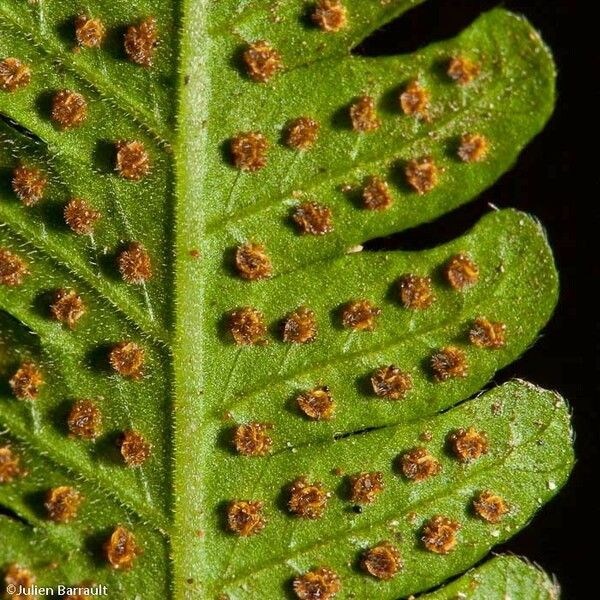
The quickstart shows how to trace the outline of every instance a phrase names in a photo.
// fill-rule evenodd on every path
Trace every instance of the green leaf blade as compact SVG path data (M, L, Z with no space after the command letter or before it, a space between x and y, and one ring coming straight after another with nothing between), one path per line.
M346 438L330 446L315 446L300 450L291 462L278 454L262 472L262 477L249 478L241 493L252 498L265 498L284 481L292 481L299 473L309 474L311 480L323 481L334 493L329 510L320 522L304 521L280 514L279 501L269 500L266 510L272 521L259 538L247 540L223 537L210 556L229 558L231 583L217 581L217 588L240 598L251 598L260 590L273 598L282 592L292 577L317 566L329 566L341 575L344 587L340 597L398 598L426 589L464 570L528 523L532 515L564 484L572 466L571 432L568 408L559 396L522 382L515 381L504 385L441 415L405 426L401 425ZM387 486L378 501L358 515L352 512L340 480L332 471L338 468L348 474L361 470L383 472ZM392 467L399 453L424 444L418 435L426 430L433 433L432 441L424 445L442 462L442 472L430 481L414 483L405 479ZM364 575L357 566L361 552L383 540L390 540L401 550L405 569L389 582L381 582ZM462 525L456 550L444 557L424 550L420 538L424 521L437 514L452 517ZM490 442L490 453L473 464L461 466L447 451L447 434L468 425L487 432ZM477 492L489 489L503 497L511 509L499 525L491 525L473 515L470 503ZM240 485L233 484L237 493Z
M314 265L312 269L277 277L258 285L251 305L265 312L268 323L273 324L268 346L240 348L224 333L209 347L220 365L233 365L229 373L219 370L207 389L212 419L216 427L227 410L236 422L258 421L273 423L278 434L277 451L319 439L333 439L333 435L408 420L442 410L477 391L500 369L529 347L552 312L557 298L557 278L543 229L531 217L515 211L490 212L470 233L446 245L424 252L363 252L347 255L333 262ZM282 343L278 323L301 304L314 310L319 328L317 340L302 347ZM395 402L375 397L368 378L379 367L394 364L411 374L414 386L405 399ZM432 277L436 302L424 311L405 309L399 300L398 279L402 274L413 273ZM466 352L469 365L469 376L435 384L428 361L435 351L454 344ZM328 385L336 402L336 415L331 421L309 422L294 404L297 394L320 385ZM347 302L365 297L382 310L374 332L353 332L341 326L341 310ZM216 315L208 331L219 330L219 318L249 301L248 282L231 279L208 297ZM443 275L444 264L461 252L468 254L480 268L480 281L470 290L454 292ZM482 316L507 326L506 346L498 350L482 350L469 345L468 332L475 319Z
M496 180L514 161L521 147L539 131L552 111L555 70L546 48L526 21L500 10L483 15L456 39L434 44L410 56L369 59L353 57L341 61L317 63L311 70L292 71L267 86L256 86L233 73L231 86L239 90L239 96L228 96L218 103L218 114L210 116L219 132L228 131L227 139L211 139L210 172L219 174L219 186L209 188L213 202L206 209L208 231L220 237L225 229L232 242L260 235L274 256L285 255L285 263L278 268L286 271L303 265L308 255L312 261L344 251L367 240L426 222L472 198ZM275 146L269 157L272 167L251 175L240 175L222 160L227 157L226 140L241 131L259 129ZM291 208L301 200L313 199L325 204L333 210L334 233L315 239L311 236L299 237L290 222ZM277 136L288 120L307 114L321 122L321 138L313 151L299 154L281 147ZM403 170L407 160L432 155L439 168L444 170L438 186L421 197L407 186ZM411 79L418 79L432 94L431 123L401 114L398 96ZM369 175L377 175L390 181L395 202L389 210L381 212L361 210L360 189ZM374 97L383 123L380 130L359 135L350 128L349 107L363 93ZM471 132L485 134L492 148L488 159L480 164L462 164L455 153L460 135ZM482 63L482 76L464 88L452 84L443 70L452 55L464 55ZM340 191L345 185L354 189L349 195ZM286 105L282 115L281 98Z
M453 600L463 594L467 598L474 600L504 600L508 597L523 600L557 600L560 596L560 589L557 583L539 568L516 556L502 555L495 557L469 572L457 580L432 593L426 594L418 597L427 600Z
M59 63L62 72L69 71L78 75L86 82L87 86L95 88L100 95L115 106L125 109L140 123L153 131L158 138L169 140L172 136L172 127L175 117L174 106L170 99L170 89L174 82L174 75L177 58L177 41L175 30L178 11L175 2L145 1L142 6L138 3L116 2L98 2L87 11L68 2L55 2L49 11L43 3L23 3L18 0L6 0L0 7L0 26L4 37L12 34L17 38L25 38L30 46L35 46L38 52L46 56L48 62ZM152 70L141 69L125 59L122 41L127 25L138 22L149 15L155 16L159 25L159 36L161 51L156 54ZM74 19L80 14L101 18L107 32L102 51L95 49L78 49L74 37L75 32ZM12 42L10 48L13 56L15 46Z
M0 484L0 555L0 570L16 561L32 568L42 584L75 583L88 578L109 585L111 597L128 600L141 590L150 598L209 598L226 592L233 598L290 596L293 577L321 563L331 564L343 579L341 597L394 597L420 592L462 572L521 527L564 482L573 462L567 412L560 400L525 383L511 383L465 403L503 367L528 349L556 304L557 276L543 230L531 217L514 211L492 211L469 233L443 246L422 252L359 252L366 241L427 222L472 199L504 173L549 117L554 101L554 64L538 35L525 20L500 9L483 15L455 39L438 42L407 56L360 58L350 52L374 30L421 2L414 0L348 2L346 28L335 34L322 33L309 19L314 6L294 1L213 2L209 0L97 2L89 16L102 18L108 33L102 49L74 48L74 8L68 0L29 3L8 0L0 6L0 59L15 55L32 67L31 85L13 94L0 91L0 245L26 260L30 273L19 287L0 286L0 447L7 441L23 458L28 476ZM300 522L288 513L287 485L302 474L323 480L333 493L322 521ZM395 456L417 442L424 427L435 431L431 444L444 466L440 476L414 486L394 470ZM358 569L363 548L393 534L406 566L393 581L379 584ZM347 473L374 468L385 474L385 494L360 514L351 512L343 481L331 472L337 465ZM463 522L456 551L445 557L429 556L419 544L419 527L438 510ZM475 464L462 467L448 454L446 435L468 421L490 430L491 452ZM244 305L258 307L268 323L268 346L235 347L226 327L229 312ZM236 538L228 529L225 512L230 501L255 497L264 502L268 526L258 537ZM240 56L247 43L266 38L279 51L285 68L265 85L250 81ZM230 139L249 129L262 132L270 142L266 168L242 174L231 165ZM155 16L160 36L152 68L128 62L122 45L126 27ZM95 444L70 438L65 418L74 400L92 398L100 407L105 425ZM273 278L259 282L241 281L231 258L236 247L247 241L263 242L274 267ZM231 436L234 426L256 420L273 425L271 455L250 460L234 453ZM144 550L129 573L110 569L102 546L117 523L129 527ZM393 402L374 397L368 380L374 368L395 363L412 374L414 387L404 400ZM62 132L49 119L52 95L63 88L84 93L89 116L80 128ZM87 499L74 523L53 525L43 506L44 493L60 484L80 489ZM130 241L142 242L150 254L154 275L142 286L125 285L116 266L117 253ZM11 171L20 163L38 166L49 179L45 199L35 207L22 207L11 188ZM317 200L332 209L333 231L321 237L300 236L289 217L301 200ZM315 343L294 347L281 341L280 321L302 303L315 311L319 330ZM396 279L405 272L431 276L437 302L420 313L401 307ZM140 182L125 181L114 168L118 140L139 140L148 153L152 169ZM145 350L144 376L138 382L121 378L107 365L108 351L122 340L133 340ZM512 510L497 528L479 521L467 510L474 493L486 485L505 495ZM296 394L316 385L329 385L337 404L333 421L311 422L296 409ZM48 300L57 288L76 289L86 303L86 313L73 332L51 319ZM383 309L374 332L350 334L339 322L343 304L366 297ZM431 353L450 344L465 350L468 376L435 384L430 367ZM75 236L64 223L63 207L73 197L83 197L103 213L92 236ZM7 381L26 359L40 365L46 384L33 402L16 400ZM480 268L480 281L470 289L453 292L443 274L443 265L458 252L467 252ZM296 153L283 143L290 119L306 115L320 121L320 139L310 152ZM422 197L409 188L404 171L407 161L431 154L438 169L439 184ZM468 341L469 328L480 315L507 325L507 344L496 350L475 348ZM116 443L124 429L139 429L153 448L142 468L126 469ZM431 93L430 121L402 114L398 98L406 83L417 78ZM350 127L349 107L362 94L373 95L382 127L360 135ZM370 174L388 180L394 203L386 212L365 211L361 203L361 189ZM450 56L464 55L481 64L481 75L464 88L453 83L445 71ZM464 133L482 133L491 145L484 161L466 164L457 157L457 143ZM492 415L489 405L496 398L509 412Z
M76 584L86 580L104 584L119 597L132 598L143 588L151 599L167 594L170 586L165 566L168 562L169 546L166 536L154 522L147 522L120 503L120 498L113 496L113 489L108 496L105 488L99 487L91 476L84 479L41 457L36 447L18 439L1 435L0 445L7 443L19 456L22 466L28 470L27 476L13 482L0 485L0 506L9 506L22 522L0 517L0 569L12 563L21 564L31 569L38 579L38 585ZM144 552L138 559L139 567L124 577L117 571L107 570L103 558L103 546L118 523L132 531ZM43 504L46 499L46 490L68 484L74 485L84 498L76 519L68 524L49 523ZM137 486L143 487L143 473L138 473ZM151 581L147 573L156 573ZM137 485L130 481L127 485Z

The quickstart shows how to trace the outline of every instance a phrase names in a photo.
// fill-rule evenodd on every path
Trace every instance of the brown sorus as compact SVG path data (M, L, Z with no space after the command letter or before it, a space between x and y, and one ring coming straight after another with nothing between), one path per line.
M114 530L110 537L104 544L104 552L109 563L113 569L118 570L129 571L133 566L134 561L139 554L141 554L141 549L137 544L133 533L123 526L119 525Z
M96 223L101 217L101 212L92 207L88 202L80 198L72 198L65 207L64 212L65 222L73 232L79 235L89 235L93 233Z
M324 235L333 231L332 212L330 208L315 201L309 201L299 204L295 209L291 217L297 226L300 233L304 235Z
M150 15L137 25L129 26L124 37L124 46L126 54L131 61L139 65L146 67L152 67L154 56L158 43L158 35L156 19Z
M431 156L424 157L410 160L405 167L405 173L407 181L411 188L420 195L426 194L436 187L438 180L438 169Z
M483 490L473 499L473 510L479 517L490 523L499 523L508 511L505 501L502 497L488 490Z
M74 488L67 486L59 486L48 491L44 505L51 520L57 523L66 523L76 518L79 507L83 500L83 496Z
M287 316L283 326L283 341L291 343L301 344L313 342L316 338L317 334L317 325L314 311L304 306L301 306Z
M427 117L429 108L429 101L430 95L427 89L422 86L419 81L413 79L406 87L400 96L400 106L403 112L407 115L416 115L420 117Z
M228 329L237 345L252 345L265 343L264 337L267 331L264 314L260 311L251 307L241 307L231 312L228 321Z
M74 329L77 322L85 313L85 306L80 296L73 290L60 289L55 292L53 300L50 306L50 310L53 318L62 323L66 324L70 329Z
M301 411L310 418L316 420L330 420L333 416L335 408L335 402L328 386L320 386L310 390L299 394L297 398L297 403Z
M121 454L125 462L128 467L139 467L149 458L151 451L151 446L139 432L131 430L126 430L121 436L119 442Z
M353 129L358 132L371 132L379 129L381 125L381 121L377 114L374 97L369 96L363 96L350 106L350 116Z
M460 349L454 346L447 346L436 352L432 356L430 360L432 370L435 378L438 382L442 382L452 378L463 378L467 376L468 372L468 365L465 353Z
M418 310L422 310L430 307L435 300L435 296L432 289L431 278L427 276L421 276L414 274L405 274L399 278L398 283L400 299L405 308Z
M363 204L366 209L380 211L388 209L393 204L393 199L387 181L384 180L376 176L372 176L368 178L362 193Z
M394 577L403 567L400 554L397 548L391 543L387 541L383 541L375 546L365 551L362 557L361 564L364 570L375 578L383 580L388 580Z
M451 258L446 264L444 268L444 273L448 282L453 289L459 291L468 286L475 285L479 278L479 269L476 263L465 253L459 253Z
M8 566L4 576L4 583L7 590L10 588L15 590L15 593L7 594L6 595L7 600L36 600L37 596L28 594L21 594L18 590L21 588L30 588L34 586L36 582L36 576L28 569L20 565L13 563Z
M349 476L350 494L350 500L355 503L362 504L369 504L374 502L376 498L384 489L383 473L378 471L374 472L367 472L363 471Z
M234 166L242 171L251 172L257 171L265 167L267 163L267 153L269 149L269 143L266 137L262 133L254 131L238 133L231 141L230 150Z
M125 141L121 140L116 143L116 169L119 175L125 179L132 181L139 181L149 174L150 170L150 159L144 145L141 141Z
M430 454L428 450L424 447L417 447L403 454L400 458L400 465L403 475L407 478L414 481L423 481L438 474L442 468L440 462Z
M319 567L313 570L308 571L302 575L295 578L293 582L293 588L296 595L300 600L330 600L335 597L341 589L341 584L340 579L336 572L327 567Z
M447 69L447 74L452 80L460 85L466 85L479 76L480 71L480 67L478 64L467 58L462 56L455 56L450 59Z
M448 437L448 442L450 447L458 460L464 463L473 461L478 459L489 451L489 443L487 435L484 431L478 431L472 426L466 429L461 428L451 433Z
M31 72L30 68L17 58L9 57L0 62L0 89L7 92L14 92L26 87L31 81Z
M139 379L143 376L144 358L144 349L133 341L122 341L115 345L109 352L109 363L114 370L121 376L133 379Z
M347 10L340 0L318 0L311 15L312 20L323 32L337 32L345 28L347 21Z
M288 507L291 512L299 517L309 519L319 519L322 515L326 507L330 494L326 492L322 483L318 482L309 483L306 477L302 476L293 483L290 488L290 494L288 502Z
M264 503L261 501L244 501L238 500L230 503L227 509L227 517L229 530L234 533L243 537L247 537L259 533L266 525L266 520L263 514L263 507Z
M70 411L67 422L70 433L75 436L87 440L94 440L100 435L102 427L102 418L101 413L97 405L92 400L83 399L75 402Z
M455 548L457 541L457 534L461 526L458 522L441 515L436 515L429 520L423 527L421 539L426 549L437 554L447 554Z
M12 449L10 445L0 446L0 484L10 483L15 479L23 475L24 473L20 465L20 457Z
M291 122L288 127L285 140L287 145L291 148L304 151L313 147L318 138L320 128L320 124L314 119L310 117L299 117Z
M259 40L248 45L243 54L243 58L248 76L254 81L263 83L268 81L283 68L281 56L277 50L268 42L263 40Z
M235 427L233 440L236 451L245 456L251 456L253 457L264 456L270 453L272 446L272 439L268 433L272 429L272 425L267 423L249 422L250 423L242 424Z
M87 103L83 95L70 90L61 90L53 97L52 104L51 117L60 129L67 130L81 125L87 119Z
M381 313L381 309L375 306L369 300L363 299L348 303L342 310L342 322L343 326L357 331L373 331L375 327L375 320Z
M43 198L44 193L47 183L47 179L38 168L19 165L14 169L11 183L13 191L24 205L28 207L35 205Z
M91 18L86 15L78 15L75 20L75 34L77 42L80 46L87 48L97 48L101 46L106 34L106 30L102 20L95 18Z
M149 255L143 244L136 242L130 242L127 247L120 252L117 258L117 263L119 271L123 279L126 283L139 285L144 283L152 277L152 269L151 260Z
M19 286L23 283L24 279L29 273L28 265L23 259L9 250L9 249L0 247L0 284L10 287L14 287Z
M480 348L495 349L502 348L506 342L506 325L501 322L493 322L483 317L479 317L474 322L469 331L469 339L472 344Z
M265 250L265 246L262 244L249 242L237 247L235 257L235 265L239 274L243 279L255 281L256 280L268 279L272 276L273 270L271 261Z
M34 400L39 396L40 388L44 383L43 375L40 370L31 362L23 362L8 382L14 395L21 400Z
M403 371L394 365L389 365L381 367L374 371L371 377L371 383L373 391L377 396L393 400L403 399L413 386L413 382L411 374Z
M481 162L486 156L489 149L489 145L487 139L481 134L466 133L461 136L457 152L460 159L465 162Z

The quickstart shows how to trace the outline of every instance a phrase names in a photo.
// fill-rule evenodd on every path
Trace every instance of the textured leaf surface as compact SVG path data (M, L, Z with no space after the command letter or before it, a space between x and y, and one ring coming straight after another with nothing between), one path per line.
M345 30L328 35L310 23L311 6L296 2L98 2L90 16L102 19L108 32L102 48L75 48L73 7L71 2L4 0L0 5L0 60L15 56L31 69L31 83L14 92L0 91L0 246L26 261L28 272L19 286L0 285L0 444L19 454L27 476L0 484L0 505L8 514L0 520L0 567L15 562L29 566L43 585L90 580L108 584L113 598L213 597L250 598L292 595L292 578L321 564L335 569L342 581L341 596L394 598L428 589L475 564L492 546L521 528L566 479L572 461L567 410L555 395L514 382L443 413L474 393L530 345L551 314L557 294L556 273L542 229L531 217L514 211L492 212L460 239L424 252L359 252L362 243L430 220L473 198L506 170L548 117L553 105L554 69L547 50L526 21L500 9L484 15L457 38L429 46L409 56L363 59L348 53L364 37L417 2L352 2ZM301 475L322 483L332 494L321 520L295 519L287 509L288 485ZM359 570L360 556L366 547L388 537L399 546L405 569L389 582L379 582ZM441 473L425 482L409 482L395 469L396 456L418 444L423 432L432 432L427 446L443 465ZM462 523L456 550L444 557L425 552L418 539L425 520L440 512ZM123 31L152 14L160 36L151 68L129 62L123 50ZM284 69L264 85L246 76L241 56L248 43L266 38L279 52ZM491 451L475 463L463 466L448 452L446 438L454 428L474 425L487 431ZM109 569L102 546L118 523L133 531L143 552L129 573ZM270 143L265 168L243 173L232 166L231 139L245 131L260 131ZM75 399L93 398L103 415L103 433L93 444L68 436L67 416ZM262 500L267 526L259 535L240 539L227 530L226 511L230 501ZM236 346L228 329L228 314L248 306L264 313L267 344ZM234 426L252 421L269 424L273 444L268 457L242 457L231 446ZM76 487L86 498L76 519L67 525L50 523L43 501L48 490L61 485ZM386 488L374 504L355 514L347 495L347 475L363 470L382 472ZM115 258L129 242L141 242L149 252L153 274L142 286L123 282ZM272 264L272 278L244 281L235 269L235 248L246 242L263 243ZM65 88L84 95L88 116L80 127L63 131L51 119L53 97ZM43 200L31 208L21 205L11 187L14 168L21 164L41 169L48 181ZM374 370L392 363L412 377L412 387L402 401L375 397L369 380ZM142 143L152 168L140 181L127 181L115 169L116 143L122 140ZM143 378L126 380L110 369L108 353L120 341L134 341L145 350ZM325 236L300 235L291 216L303 201L317 201L331 210L332 228ZM398 296L398 278L407 273L431 277L435 301L423 311L404 308ZM51 299L58 288L76 289L87 310L73 331L49 317ZM281 320L302 305L315 312L317 336L311 344L284 343ZM510 510L499 526L490 526L468 511L475 493L489 487L506 498ZM318 386L327 386L336 404L333 420L312 422L298 410L297 395ZM64 207L71 198L83 198L103 214L91 235L76 236L64 223ZM353 332L341 325L341 310L351 300L367 299L381 310L373 332ZM39 365L45 382L35 401L17 400L7 382L26 360ZM127 469L115 443L125 429L137 429L152 446L151 457L140 467ZM284 144L289 121L307 115L320 122L320 136L313 149L298 153ZM432 354L451 345L465 355L464 376L436 383L430 364ZM496 350L469 344L469 331L479 316L506 325L506 343ZM462 252L479 268L478 283L458 291L449 286L443 265ZM407 184L407 162L427 156L437 168L437 186L420 196ZM427 119L400 111L398 95L416 78L432 97ZM373 97L381 127L361 134L352 129L349 108L363 94ZM385 212L364 209L360 192L371 175L388 181L393 203ZM466 86L459 86L445 73L449 58L463 56L481 66L481 74ZM484 135L490 147L483 161L465 163L456 154L465 133Z
M560 595L560 588L548 575L535 566L515 556L501 555L492 559L461 577L456 581L433 593L424 595L419 597L429 600L448 600L458 598L463 598L471 600L504 600L508 598L523 600L556 600Z
M237 584L225 587L236 597L253 598L259 590L269 590L268 597L276 597L281 591L281 581L292 566L301 572L316 564L325 563L344 573L346 593L366 597L397 598L433 586L440 576L444 579L463 570L489 551L492 546L510 536L527 523L537 509L564 481L571 467L570 430L568 414L563 402L554 394L540 391L524 383L514 382L501 387L442 415L345 438L332 445L317 445L299 451L291 464L282 456L275 457L262 477L247 478L245 495L262 498L281 481L292 480L298 473L306 473L337 493L321 523L289 522L289 517L279 514L276 503L272 503L271 536L267 528L260 539L240 541L233 550L236 569L230 571ZM352 564L361 551L384 539L400 540L405 572L384 585L353 570ZM381 470L389 486L377 501L359 516L351 512L340 479L331 472L337 467L348 473L364 470ZM433 438L426 446L442 463L442 472L427 482L410 482L395 473L393 463L399 454L420 444L422 432L430 432ZM436 514L448 516L462 523L458 550L445 557L426 552L419 541L421 527L427 519ZM445 452L447 435L458 428L470 426L488 433L491 449L485 458L465 468ZM492 526L472 516L470 504L476 492L490 488L513 507L499 528ZM223 555L232 544L222 540ZM277 558L285 552L285 563ZM251 543L253 552L244 552Z

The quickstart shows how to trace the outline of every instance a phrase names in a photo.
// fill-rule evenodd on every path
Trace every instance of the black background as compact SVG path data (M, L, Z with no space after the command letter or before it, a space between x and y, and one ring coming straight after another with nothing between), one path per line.
M554 54L558 69L558 94L556 110L546 129L527 147L512 170L474 202L435 222L389 238L372 242L371 247L419 249L434 246L461 234L489 210L488 201L500 207L512 206L535 214L546 227L561 278L561 297L554 316L537 343L519 360L496 375L493 383L501 383L513 377L520 377L561 393L572 405L578 462L565 489L536 516L532 524L498 550L524 555L558 577L566 600L595 597L592 561L597 553L597 533L591 531L600 508L598 497L589 488L597 474L599 430L595 372L599 329L594 321L595 311L589 312L582 306L587 283L597 280L598 268L593 259L595 240L582 241L576 216L585 212L588 219L595 219L594 195L599 176L582 165L584 156L577 156L578 143L574 137L592 135L586 111L597 105L578 76L582 73L585 54L577 47L582 15L572 0L508 0L501 5L526 16L540 32ZM498 1L478 0L430 0L373 35L356 50L358 54L374 55L410 52L432 41L454 36L482 12L498 5Z

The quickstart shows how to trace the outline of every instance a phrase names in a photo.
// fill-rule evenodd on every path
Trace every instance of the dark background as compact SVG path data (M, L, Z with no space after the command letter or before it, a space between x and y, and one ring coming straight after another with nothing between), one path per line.
M451 239L468 229L488 210L488 201L500 207L512 206L536 215L546 227L561 278L561 297L554 316L536 344L519 360L496 375L494 382L501 383L514 377L520 377L561 393L572 406L578 461L568 485L535 518L532 525L497 550L522 554L558 577L566 600L593 597L594 571L591 562L598 553L597 534L592 528L600 508L599 497L589 488L597 475L599 434L596 382L599 329L594 321L597 309L588 311L582 300L598 277L598 266L594 259L596 240L584 240L576 217L583 212L590 221L587 231L592 231L600 167L591 172L583 165L583 156L578 156L578 139L593 135L588 114L598 105L585 86L600 73L597 67L584 79L576 80L588 66L582 64L586 55L578 46L581 12L572 0L507 0L502 6L525 15L541 33L554 54L558 70L558 94L556 110L546 129L525 149L513 169L474 202L435 222L386 239L373 242L372 247L420 248L431 247ZM357 54L374 55L410 52L432 41L454 36L482 12L499 5L495 0L430 0L373 35L357 49Z

